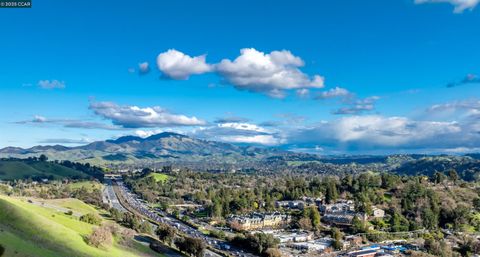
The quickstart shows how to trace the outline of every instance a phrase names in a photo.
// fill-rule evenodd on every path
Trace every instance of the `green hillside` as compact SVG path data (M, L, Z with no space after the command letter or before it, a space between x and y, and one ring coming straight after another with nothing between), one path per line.
M91 246L86 243L84 237L90 234L94 226L80 221L76 218L65 214L53 208L43 207L30 203L25 200L4 196L0 196L0 239L0 243L5 249L4 256L15 257L29 257L40 256L47 257L76 256L80 257L87 256L96 256L100 257L115 256L162 256L149 250L147 246L142 245L136 241L127 247L119 244L116 239L112 246L97 248ZM82 205L78 203L68 204L70 208L75 210L77 206ZM83 211L86 207L82 207Z
M156 182L161 182L159 181L163 182L167 181L170 177L166 174L160 173L151 173L147 176L149 177L153 177L154 178Z
M47 178L60 179L65 177L81 179L82 178L88 178L89 176L84 173L71 168L66 167L55 163L49 162L40 162L13 160L0 160L0 180L26 179L29 178Z

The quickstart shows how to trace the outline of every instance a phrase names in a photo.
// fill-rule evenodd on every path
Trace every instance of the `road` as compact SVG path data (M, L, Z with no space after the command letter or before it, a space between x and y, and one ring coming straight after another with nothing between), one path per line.
M240 257L253 257L257 256L250 253L246 253L241 249L235 247L224 241L205 235L196 229L189 226L177 219L158 209L153 209L143 200L129 190L121 180L116 180L118 191L114 191L114 195L117 192L122 195L120 197L126 201L129 206L142 215L155 222L169 225L189 236L202 239L208 246L221 251L226 252L230 255ZM207 249L205 255L208 256L221 256L220 255Z
M127 212L127 210L120 204L118 199L113 189L112 182L110 179L105 179L105 187L103 191L103 201L108 204L112 207L122 212Z

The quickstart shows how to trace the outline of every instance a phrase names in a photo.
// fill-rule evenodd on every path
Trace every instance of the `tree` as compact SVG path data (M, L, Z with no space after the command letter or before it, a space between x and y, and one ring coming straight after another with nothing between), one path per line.
M176 235L176 229L170 226L165 224L162 224L157 228L156 233L161 241L165 242L166 244L171 245L173 242Z
M138 229L139 232L147 234L152 234L153 230L152 232L152 227L148 221L142 221Z
M354 233L363 233L367 231L367 227L365 223L356 216L355 216L352 221L352 228Z
M335 180L333 179L328 179L327 184L326 193L325 197L327 202L330 203L332 203L336 201L338 197L338 193Z
M46 156L47 155L41 154L39 158L40 161L42 162L46 162L48 159L48 157Z
M450 179L455 183L458 181L459 177L459 176L455 169L450 169L448 174L449 174Z
M317 208L315 207L310 207L303 209L302 214L303 218L299 220L299 224L300 226L300 221L304 227L303 229L307 229L310 225L311 228L317 229L320 227L321 223L321 219L320 214ZM305 219L306 219L310 220L309 221L308 223Z
M92 213L88 213L86 214L81 216L79 220L90 224L97 225L101 224L102 220L102 218L96 214Z
M205 249L206 247L203 241L204 240L198 239L200 238L184 237L186 238L176 240L175 243L179 250L192 256L198 257L202 257Z
M118 222L123 220L123 213L118 210L114 208L112 208L108 211L110 211L111 216L114 220Z
M341 250L343 247L343 243L342 241L343 237L343 233L337 228L333 228L332 233L332 237L334 241L333 242L332 246L337 250Z
M310 219L311 218L304 217L298 220L298 227L304 230L312 230L313 228L312 223Z
M446 178L445 174L444 174L440 172L436 171L434 174L434 181L437 185L438 184L442 183L445 179Z
M309 207L311 208L310 217L313 227L317 229L320 227L321 223L321 218L320 214L318 210L318 208L314 207Z
M394 212L391 219L391 227L393 232L397 232L408 231L409 229L409 222L404 216L397 212Z
M232 243L241 247L245 247L258 254L263 255L267 255L266 251L271 248L278 248L279 240L271 235L272 234L258 233L255 234L248 234L245 238L242 234L242 236L236 236L232 241Z

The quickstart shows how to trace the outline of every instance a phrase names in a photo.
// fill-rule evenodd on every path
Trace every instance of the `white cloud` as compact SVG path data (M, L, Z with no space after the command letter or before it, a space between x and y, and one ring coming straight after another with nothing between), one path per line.
M32 122L37 123L42 123L47 122L47 118L43 116L37 115L35 115L32 121Z
M231 135L233 136L223 136L219 137L220 140L225 142L236 143L256 144L267 145L278 145L280 142L278 138L276 138L272 135L260 135L244 136L238 135L240 136L235 136Z
M318 145L330 149L348 151L376 149L394 149L397 151L408 149L451 149L460 147L471 148L480 146L480 122L476 120L446 121L416 120L405 117L386 117L378 115L367 115L365 116L350 116L331 121L326 121L315 124L299 129L291 130L287 138L289 143L297 145L297 147L309 145Z
M361 99L358 99L350 103L347 104L350 106L344 107L343 107L333 112L333 114L359 114L364 112L371 111L375 109L375 104L378 99L381 99L377 96L372 96L370 97L365 98Z
M127 128L156 127L190 126L202 125L206 124L206 122L195 117L190 117L183 115L170 113L169 111L158 106L141 108L137 106L118 105L112 102L91 102L89 108L92 109L97 115L110 120L115 124Z
M243 130L259 132L267 132L269 131L265 129L254 124L247 123L243 123L231 122L229 123L224 123L218 124L218 127L223 128L229 128L237 130Z
M208 127L202 127L191 132L192 136L203 138L209 140L213 140L232 143L245 143L249 144L272 145L278 145L285 142L284 138L277 133L277 131L270 130L254 124L235 122L229 122L227 123L223 123Z
M353 94L346 89L344 88L336 87L329 90L323 92L316 98L319 99L328 99L340 97L341 98L348 98L353 97Z
M163 76L171 79L184 80L188 79L192 75L197 74L201 74L206 73L212 71L212 66L206 63L206 55L202 55L194 57L192 57L174 49L171 49L167 51L158 55L157 60L157 65L159 69L163 74Z
M215 66L218 73L228 82L235 86L236 88L253 92L261 92L273 97L281 98L285 96L284 91L291 89L316 88L324 88L324 77L317 75L310 77L298 69L304 65L303 60L299 57L295 56L289 51L285 50L279 51L273 51L268 54L258 51L252 48L245 48L240 50L240 55L234 60L224 59Z
M308 89L304 88L296 90L296 93L298 97L304 98L309 96L310 92Z
M39 141L39 143L44 144L69 144L78 145L87 144L95 141L89 138L72 139L64 138L53 138L51 139L47 139Z
M66 87L65 83L64 81L52 80L53 81L47 80L41 80L38 82L38 86L43 89L62 89Z
M17 124L24 124L47 125L60 125L66 128L72 128L93 129L116 130L122 129L121 127L109 124L106 124L98 122L85 120L60 118L55 118L53 119L38 115L34 115L33 119L14 122Z
M138 64L138 67L140 74L146 74L150 71L150 67L148 62L143 62Z
M452 118L457 120L459 119L480 117L480 100L476 100L472 99L473 100L467 100L450 102L441 104L437 104L433 105L427 109L427 114L432 117L445 119Z
M454 12L457 13L461 13L466 10L472 10L479 4L480 0L415 0L416 5L417 4L432 3L448 3L454 6Z
M135 133L138 136L144 138L154 135L164 132L165 132L165 130L159 129L157 130L135 130L134 134Z

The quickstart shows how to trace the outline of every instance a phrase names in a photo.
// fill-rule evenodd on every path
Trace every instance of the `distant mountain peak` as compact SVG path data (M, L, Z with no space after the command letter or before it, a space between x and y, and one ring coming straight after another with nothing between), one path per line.
M127 135L129 136L123 136L113 140L106 140L106 142L110 143L119 144L132 141L142 141L145 139L141 138L142 137Z
M181 138L188 138L188 136L172 132L163 132L158 134L152 135L144 139L145 140L156 140L164 138L174 137Z

